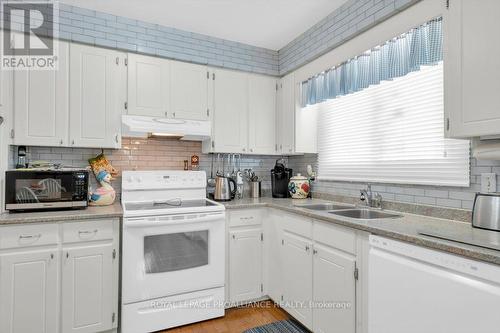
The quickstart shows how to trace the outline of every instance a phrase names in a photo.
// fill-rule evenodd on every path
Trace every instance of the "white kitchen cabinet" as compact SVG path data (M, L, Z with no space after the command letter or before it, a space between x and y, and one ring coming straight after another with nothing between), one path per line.
M295 147L294 141L295 125L295 89L294 74L292 73L282 78L279 83L277 107L277 125L276 129L277 137L277 144L276 148L278 153L285 155L294 153Z
M59 41L58 70L20 70L14 71L14 135L13 142L17 145L52 146L64 146L68 145L69 73L69 46L67 42Z
M121 116L125 106L126 96L126 73L125 60L126 54L111 50L76 44L71 44L70 53L70 115L69 119L70 139L70 146L77 147L121 148Z
M211 151L226 153L247 153L248 145L248 74L246 73L220 69L214 71L214 101L213 132L211 146Z
M355 333L356 319L355 296L356 284L354 275L356 266L354 257L350 255L326 245L315 243L313 253L313 298L314 304L325 304L326 306L319 306L314 308L313 313L313 326L314 332L321 333L332 333L336 332L351 333Z
M234 303L247 301L257 299L263 295L262 272L262 260L263 236L261 226L257 226L249 229L240 229L229 231L229 251L230 255L229 264L229 287L230 301Z
M264 232L264 280L265 288L270 298L276 302L280 302L281 300L283 281L283 264L281 257L283 234L282 236L283 225L282 221L283 217L282 211L271 209L265 219L263 224Z
M209 73L206 66L192 64L182 62L172 61L170 72L170 114L173 118L180 119L203 120L208 120L210 111L208 105L208 91Z
M500 44L492 42L491 33L500 29L500 22L497 17L500 12L500 2L496 0L475 1L471 0L449 0L449 7L444 13L445 48L444 52L445 108L445 130L447 136L456 138L495 135L500 134L500 69L500 59L496 56L500 51Z
M0 331L15 333L51 333L58 332L59 310L59 253L57 247L51 248L35 248L27 250L0 254Z
M256 154L276 154L276 102L277 82L275 78L250 74L248 77L248 98L249 106L248 113L249 153Z
M283 265L283 294L282 298L283 304L283 308L308 328L312 330L312 321L313 315L310 303L312 300L312 289L313 285L312 272L312 241L309 239L288 231L285 229L283 233L282 249L281 254Z
M90 244L63 248L62 271L62 328L64 333L75 332L86 333L99 332L111 329L116 318L115 307L113 303L113 287L116 283L113 279L113 268L118 265L113 258L113 243L103 244Z
M160 117L168 117L170 109L170 67L171 61L159 58L128 53L128 107L127 114L132 115ZM185 89L184 85L181 89Z
M0 332L24 333L33 332L54 333L85 332L89 333L106 332L116 332L118 307L118 265L119 231L120 225L118 219L100 219L77 222L16 225L0 227L0 305Z

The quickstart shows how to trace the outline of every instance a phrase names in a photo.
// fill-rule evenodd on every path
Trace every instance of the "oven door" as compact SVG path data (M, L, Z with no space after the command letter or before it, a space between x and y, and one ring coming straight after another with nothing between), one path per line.
M225 240L225 212L219 212L215 213L203 213L172 215L157 217L125 218L123 226L122 291L122 303L127 304L177 294L224 286Z

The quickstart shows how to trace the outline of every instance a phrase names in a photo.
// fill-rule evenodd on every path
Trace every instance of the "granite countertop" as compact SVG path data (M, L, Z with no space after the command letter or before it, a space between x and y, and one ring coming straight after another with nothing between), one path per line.
M0 214L0 225L30 223L53 222L78 220L122 217L123 213L120 202L117 202L109 206L100 206L102 207L91 206L85 209L67 210L17 213L4 213Z
M263 207L268 207L282 210L318 220L329 222L359 230L365 231L369 233L402 241L467 257L473 259L500 265L500 251L492 250L486 248L420 235L419 232L434 232L447 233L481 241L485 244L492 243L500 244L500 232L489 231L473 228L470 223L456 221L398 212L393 212L403 217L398 218L363 220L333 215L326 212L309 210L298 206L312 203L333 202L317 199L306 199L302 200L286 199L276 199L264 197L257 199L243 199L223 203L227 209L237 209Z

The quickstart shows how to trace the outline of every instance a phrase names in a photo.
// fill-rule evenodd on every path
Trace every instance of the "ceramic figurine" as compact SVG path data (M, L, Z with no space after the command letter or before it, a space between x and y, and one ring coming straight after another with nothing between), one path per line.
M90 193L90 206L103 206L110 205L114 203L116 197L116 193L114 189L110 183L112 179L111 174L104 170L100 170L96 176L97 181L101 184L101 187L97 188L94 192Z

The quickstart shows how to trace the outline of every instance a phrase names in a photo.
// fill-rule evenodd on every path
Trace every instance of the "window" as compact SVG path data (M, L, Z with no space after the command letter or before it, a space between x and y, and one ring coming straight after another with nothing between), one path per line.
M430 66L422 66L420 70L367 88L363 90L305 107L303 112L316 107L319 113L318 136L318 178L329 180L457 186L469 186L469 140L444 139L443 74L443 63Z

